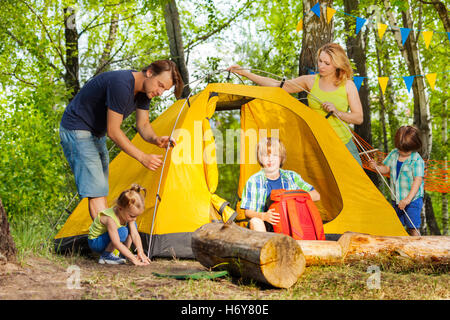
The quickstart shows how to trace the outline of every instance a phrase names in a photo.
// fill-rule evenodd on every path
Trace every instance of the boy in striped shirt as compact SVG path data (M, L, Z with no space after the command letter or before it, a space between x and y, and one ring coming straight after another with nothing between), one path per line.
M320 200L320 194L309 184L303 180L299 174L293 171L281 169L286 159L286 150L282 142L275 138L264 138L257 144L257 160L263 169L250 177L246 183L242 196L241 205L241 209L245 209L245 216L250 219L248 227L253 230L258 231L268 231L273 232L273 225L278 223L280 219L280 215L272 209L266 208L266 202L269 197L272 190L280 189L291 190L301 189L307 191L314 202Z

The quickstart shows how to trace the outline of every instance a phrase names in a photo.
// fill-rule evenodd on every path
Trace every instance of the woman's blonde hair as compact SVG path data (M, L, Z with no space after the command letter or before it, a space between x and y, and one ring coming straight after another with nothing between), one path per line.
M262 163L261 158L266 155L270 155L273 151L278 150L278 152L280 159L280 167L282 167L286 160L286 150L284 144L276 138L270 137L266 138L262 138L258 144L257 145L257 160L261 167L263 167Z
M319 48L317 55L317 61L321 53L324 52L328 54L331 58L331 62L336 69L336 76L337 80L334 84L338 86L345 84L347 80L351 80L353 76L353 71L349 60L345 51L339 44L335 43L328 43Z
M146 189L137 184L132 184L132 186L128 189L123 191L119 196L116 202L117 205L122 208L128 208L132 206L133 206L139 209L144 209L145 205L145 203Z

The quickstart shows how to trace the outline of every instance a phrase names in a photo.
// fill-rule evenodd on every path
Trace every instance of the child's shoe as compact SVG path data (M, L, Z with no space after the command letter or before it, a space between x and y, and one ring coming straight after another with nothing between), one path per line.
M113 254L113 253L104 251L101 255L98 262L100 264L114 264L116 265L121 264L125 264L126 262L126 260L118 257Z

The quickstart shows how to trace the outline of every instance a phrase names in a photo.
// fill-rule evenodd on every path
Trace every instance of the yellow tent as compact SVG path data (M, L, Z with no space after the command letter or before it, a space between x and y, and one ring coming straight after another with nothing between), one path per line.
M351 155L325 119L280 88L238 85L234 84L209 84L202 92L185 100L178 100L151 124L158 135L173 135L177 142L176 146L168 152L144 141L138 134L131 142L147 153L167 155L164 166L156 171L147 170L138 162L122 152L110 164L108 205L112 205L119 194L133 183L138 183L147 188L146 209L137 221L145 249L151 244L150 256L167 257L192 257L190 238L193 231L216 218L223 201L215 195L218 179L215 144L209 121L217 107L230 106L241 107L241 132L239 196L249 176L261 169L256 161L255 146L260 136L277 134L286 147L287 160L283 168L296 171L321 194L321 199L317 204L323 220L326 235L341 234L347 231L389 236L402 236L407 235L394 210ZM60 251L76 247L87 247L87 235L91 220L88 212L87 199L83 199L55 237L55 248ZM238 220L245 218L237 203Z

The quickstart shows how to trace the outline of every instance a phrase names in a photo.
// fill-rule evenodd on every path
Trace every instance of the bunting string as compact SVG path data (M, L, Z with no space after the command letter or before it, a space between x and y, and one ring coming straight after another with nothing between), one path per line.
M383 37L388 28L392 30L400 30L402 45L404 45L411 31L421 32L425 46L428 49L432 39L434 33L447 34L448 40L450 44L450 32L417 29L405 28L394 26L376 21L377 20L352 15L352 14L329 7L326 7L326 15L327 23L330 23L335 14L338 13L352 17L356 19L356 25L355 32L357 35L368 21L375 22L378 30L379 39L383 39ZM310 11L320 18L321 14L321 7L319 2L312 7ZM298 32L303 29L303 17L297 25L296 31Z
M330 7L326 7L326 17L327 23L330 23L336 13L340 13L352 17L356 19L355 33L358 34L367 22L367 21L376 22L379 37L382 41L384 35L388 28L392 30L400 30L402 45L404 45L411 31L417 31L422 33L425 46L428 49L434 33L446 33L450 43L450 32L446 32L430 30L418 30L393 26L370 19L356 16ZM450 70L437 72L421 75L417 75L401 76L401 77L409 93L416 77L426 77L431 89L434 90L437 76L438 73L443 73L450 72ZM378 82L382 92L384 95L389 80L399 77L378 77ZM319 18L321 17L321 7L319 2L312 7L310 11ZM359 90L365 78L369 78L362 76L354 76L353 80L359 92ZM298 21L296 29L297 32L303 30L303 18ZM312 74L317 73L310 69L309 73Z

